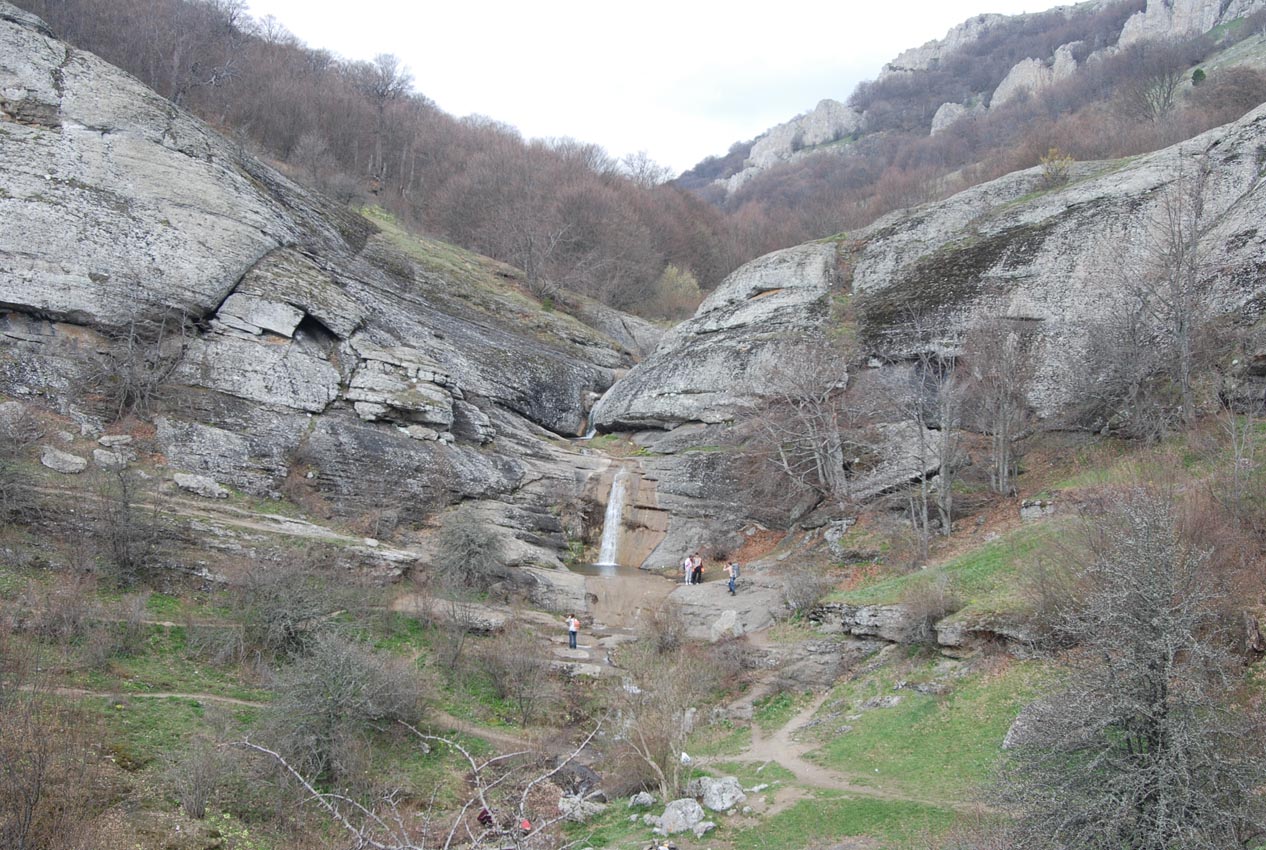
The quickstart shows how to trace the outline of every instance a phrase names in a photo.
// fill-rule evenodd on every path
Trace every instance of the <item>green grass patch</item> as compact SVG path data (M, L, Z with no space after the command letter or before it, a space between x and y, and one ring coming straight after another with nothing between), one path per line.
M939 575L948 575L952 593L971 611L999 611L1012 610L1017 606L1016 590L1019 567L1055 543L1068 526L1068 521L1059 517L1025 525L992 542L963 554L945 563L928 569L870 581L852 590L831 594L827 600L859 605L892 604L900 602L908 591L918 583L928 581Z
M600 815L584 823L564 822L563 832L571 846L582 848L586 847L628 850L642 850L650 840L650 828L642 824L640 820L630 821L630 815L652 812L657 814L663 811L662 805L645 810L629 809L624 801L615 801Z
M884 847L913 847L925 835L938 833L949 827L955 817L952 811L918 803L819 792L814 798L802 800L751 828L733 834L732 847L736 850L769 850L773 848L799 848L815 846L849 837L869 836L882 840Z
M792 718L812 697L812 692L795 693L788 691L782 691L759 699L754 702L753 721L766 732L776 731L786 725Z
M114 699L93 697L84 700L83 705L101 717L107 731L106 751L125 770L141 769L169 754L180 752L195 734L202 732L215 735L217 731L228 731L231 735L248 729L258 720L259 710L247 707L219 706L193 699L171 697L160 699L125 697Z
M267 690L242 683L239 669L235 667L220 667L208 661L188 656L186 627L148 626L142 651L134 656L113 658L104 670L93 670L77 674L78 683L93 690L140 694L160 692L203 694L253 702L265 702L271 697Z
M896 692L901 701L893 707L860 708L870 694L895 695L890 683L894 672L843 686L846 713L861 713L857 719L847 721L854 728L829 741L809 757L874 787L905 792L929 799L962 799L989 778L998 758L1005 733L1023 706L1033 699L1044 676L1044 668L1034 662L1024 662L952 682L952 691L942 696L920 693L906 688Z
M692 737L687 750L698 756L730 756L739 755L750 747L752 739L751 727L744 725L736 725L727 722L709 725Z
M154 617L174 621L183 615L185 606L180 598L162 593L151 593L146 600L146 612Z

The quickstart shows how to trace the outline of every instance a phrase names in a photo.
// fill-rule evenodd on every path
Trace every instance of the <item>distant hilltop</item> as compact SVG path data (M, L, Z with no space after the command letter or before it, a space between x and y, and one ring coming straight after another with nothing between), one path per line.
M904 51L881 69L877 82L954 67L955 61L964 67L963 91L967 94L957 101L947 101L927 116L926 131L933 135L962 119L978 117L993 107L1073 77L1080 68L1141 42L1181 39L1212 32L1266 9L1266 0L1123 0L1091 0L1085 3L1021 15L979 14L955 26L942 38ZM872 83L863 83L847 103L825 98L814 109L766 131L749 144L736 144L726 159L711 158L682 176L684 184L697 189L707 179L728 197L770 168L815 153L848 153L852 141L871 130L872 117L859 94ZM981 73L978 60L1002 49L1014 50L1017 42L1029 53L994 80ZM1097 37L1092 41L1079 38L1049 46L1051 38L1077 29L1078 23Z

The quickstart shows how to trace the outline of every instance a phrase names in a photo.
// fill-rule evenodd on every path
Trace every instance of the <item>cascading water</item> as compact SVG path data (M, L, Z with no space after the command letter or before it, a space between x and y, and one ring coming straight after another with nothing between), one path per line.
M622 528L622 517L626 494L627 484L630 474L628 468L621 468L614 477L604 516L604 522L597 564L603 566L617 566L617 558Z

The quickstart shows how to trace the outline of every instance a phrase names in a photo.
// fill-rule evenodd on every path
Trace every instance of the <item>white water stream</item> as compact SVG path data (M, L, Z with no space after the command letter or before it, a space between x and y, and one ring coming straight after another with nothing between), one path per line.
M628 480L630 476L629 470L622 467L614 477L604 516L604 522L597 565L616 566L622 526L622 517Z

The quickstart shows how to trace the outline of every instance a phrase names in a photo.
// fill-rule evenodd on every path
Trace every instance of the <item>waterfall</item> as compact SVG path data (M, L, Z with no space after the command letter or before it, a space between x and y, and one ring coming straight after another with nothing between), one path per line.
M616 565L622 526L622 517L626 494L627 483L630 476L629 469L622 467L615 475L606 507L597 565Z

